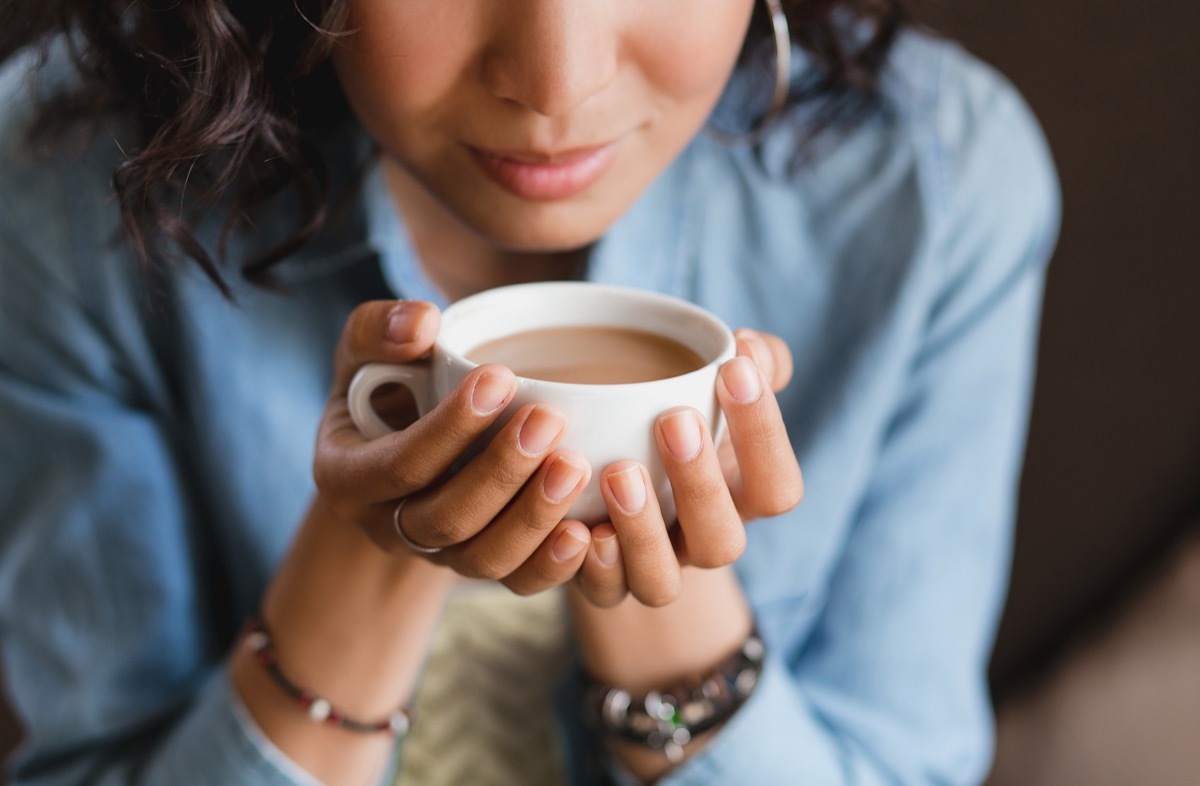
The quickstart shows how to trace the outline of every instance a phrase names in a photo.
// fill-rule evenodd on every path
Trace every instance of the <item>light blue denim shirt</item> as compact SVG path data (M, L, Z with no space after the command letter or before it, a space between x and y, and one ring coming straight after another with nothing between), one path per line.
M595 247L588 277L683 295L730 322L780 334L795 354L795 377L780 398L808 492L795 512L753 523L737 570L770 648L756 693L706 749L663 780L664 786L766 784L972 784L988 768L992 728L984 670L1005 590L1017 478L1024 442L1043 275L1058 227L1058 188L1042 136L1022 101L1003 79L950 44L908 35L896 49L878 109L851 132L817 146L811 162L794 167L796 116L784 119L756 150L697 138ZM189 266L148 284L119 242L109 175L122 153L106 132L78 159L32 162L20 140L28 112L19 57L0 75L0 618L5 678L29 733L9 775L16 784L300 784L313 782L264 738L233 695L222 665L243 617L253 613L313 491L310 469L317 423L330 385L332 352L347 312L368 297L441 299L416 265L403 226L375 175L366 179L358 219L282 265L286 295L235 282L236 306ZM564 691L561 728L578 783L599 782L570 691Z

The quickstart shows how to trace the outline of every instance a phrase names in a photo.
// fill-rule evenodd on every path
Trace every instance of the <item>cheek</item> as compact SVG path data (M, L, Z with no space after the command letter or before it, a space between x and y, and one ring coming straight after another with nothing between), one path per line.
M662 7L674 13L649 12L639 22L631 47L646 77L664 97L678 100L715 98L727 79L742 45L755 0L700 0L691 4L686 11L681 11L676 4L664 3Z
M347 29L353 31L334 48L333 63L343 89L356 111L369 128L435 109L452 90L462 69L459 65L470 56L464 46L470 37L464 34L464 20L453 15L454 3L415 0L405 2L363 0L352 3Z

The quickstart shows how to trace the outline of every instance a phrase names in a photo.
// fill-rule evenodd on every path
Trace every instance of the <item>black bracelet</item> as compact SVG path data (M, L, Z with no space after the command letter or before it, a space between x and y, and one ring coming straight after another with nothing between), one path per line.
M407 734L410 724L410 714L402 707L380 721L366 722L350 719L334 708L329 701L296 685L280 669L277 656L269 630L261 620L251 619L246 622L244 632L244 644L254 653L257 660L281 689L303 709L312 721L339 727L353 732L366 733L387 732L400 739Z
M765 653L765 643L754 627L742 646L701 681L635 696L618 687L602 684L585 674L585 710L589 723L610 736L634 742L663 752L672 764L682 760L685 746L695 737L724 723L745 703L758 683Z

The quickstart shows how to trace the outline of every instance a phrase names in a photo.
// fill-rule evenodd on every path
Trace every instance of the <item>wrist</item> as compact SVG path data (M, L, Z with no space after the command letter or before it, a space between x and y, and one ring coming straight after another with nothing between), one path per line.
M596 680L584 674L585 717L591 726L601 732L615 745L632 743L634 747L625 749L628 756L647 751L662 753L672 765L682 761L687 751L702 747L707 735L719 728L740 709L758 684L765 655L765 643L755 628L738 649L727 657L710 672L700 677L638 694Z
M688 758L703 750L727 719L736 713L756 683L762 654L751 641L754 620L734 571L729 567L712 570L685 568L683 592L676 602L661 608L645 607L631 598L611 609L596 608L577 589L571 591L571 607L582 663L593 686L584 693L591 699L583 710L603 732L608 750L634 775L651 783ZM662 708L662 694L678 694L673 703L678 710L660 726L652 719ZM724 684L718 703L707 706L695 698L703 696L705 685ZM701 721L681 732L676 721ZM618 711L626 696L633 716ZM637 741L631 731L644 731ZM609 718L603 719L607 699ZM685 715L682 705L691 704ZM650 693L658 695L647 703Z
M612 608L596 608L572 585L569 593L572 621L584 668L597 679L634 692L644 692L704 675L741 646L752 630L752 616L733 568L715 569L683 568L683 591L675 602L663 607L646 607L631 596Z
M318 722L280 682L287 682L323 699L345 717L369 721L389 717L408 703L453 580L453 573L403 552L388 554L379 549L355 523L338 519L317 499L310 508L291 547L268 588L259 612L271 633L272 663L286 679L281 681L263 662L253 640L240 640L229 661L231 679L239 697L261 731L291 759L325 782L373 782L394 745L388 734L364 734Z
M453 573L401 550L385 554L354 523L337 519L317 500L313 503L287 555L267 591L259 613L272 634L280 667L293 681L334 702L339 708L360 718L384 715L405 702L415 683L453 581Z
M571 587L569 594L572 619L583 666L590 679L605 686L603 693L612 687L643 701L650 692L669 691L676 686L702 684L727 660L742 649L753 629L753 617L732 567L708 570L684 567L682 593L676 601L664 607L646 607L630 597L613 608L602 609L590 603L578 588ZM633 742L616 735L606 735L609 749L631 773L646 781L656 780L686 758L703 749L728 714L736 711L740 701L711 726L695 736L688 733L689 743L671 751L677 760L668 759L666 744L656 749L648 738L644 743Z

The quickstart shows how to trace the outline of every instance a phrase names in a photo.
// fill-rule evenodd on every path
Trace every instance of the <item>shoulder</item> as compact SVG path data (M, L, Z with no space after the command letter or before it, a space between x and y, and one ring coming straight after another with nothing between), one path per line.
M69 71L58 70L59 62L37 69L38 55L23 51L0 67L0 282L0 358L6 372L47 385L65 385L78 378L110 381L118 372L112 353L139 344L138 323L146 307L147 290L140 271L120 239L119 213L110 180L122 154L111 130L101 130L85 144L41 153L30 144L29 130L38 108L38 96Z
M881 205L889 199L919 200L920 218L935 222L946 217L958 195L984 181L1004 189L1003 199L1018 193L1032 212L1057 212L1058 184L1049 150L1037 121L1017 89L1002 74L953 42L911 30L898 37L880 77L878 96L866 113L850 122L830 127L811 138L811 128L820 106L805 103L792 109L769 130L753 156L745 146L722 155L740 171L741 180L804 192L806 204L821 206L827 199L838 203L867 193L870 203ZM810 66L798 49L797 78Z
M0 66L0 263L6 282L26 281L29 286L43 286L53 281L74 296L94 293L101 277L128 272L129 264L119 238L119 215L112 187L112 175L122 158L120 136L128 131L115 122L103 123L96 132L46 146L30 136L42 100L66 84L74 74L61 47L52 48L44 64L36 51L21 51Z
M814 232L864 239L875 238L895 262L902 256L915 263L923 250L957 236L1018 235L1049 246L1057 235L1060 201L1058 182L1050 151L1039 124L1018 90L998 71L950 41L910 31L897 40L881 78L878 97L868 112L849 128L832 128L806 142L804 131L813 110L799 107L765 138L760 149L761 166L749 164L749 156L735 157L744 180L760 186L761 201L779 202L781 192L794 208L815 221Z
M129 131L116 119L104 119L94 131L73 133L53 143L31 137L34 123L44 101L70 85L75 73L63 46L52 46L43 59L37 51L23 50L0 65L0 200L19 218L30 218L36 215L43 220L80 205L110 202L112 173L122 159L122 139Z
M1061 207L1059 187L1052 156L1041 128L1026 101L1006 76L952 42L911 32L899 38L883 81L881 110L896 133L911 145L927 208L936 225L944 231L962 232L970 225L983 232L1012 232L1055 236Z

